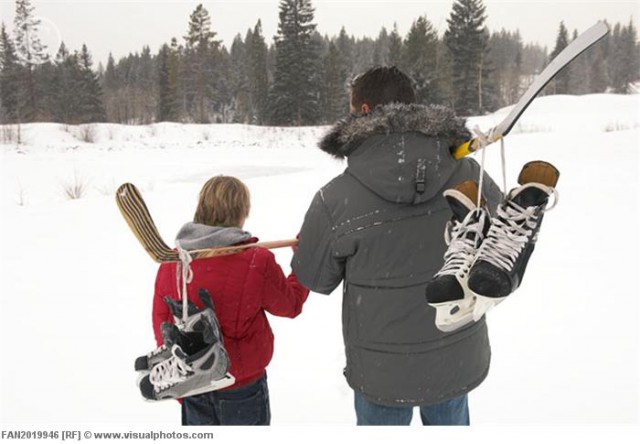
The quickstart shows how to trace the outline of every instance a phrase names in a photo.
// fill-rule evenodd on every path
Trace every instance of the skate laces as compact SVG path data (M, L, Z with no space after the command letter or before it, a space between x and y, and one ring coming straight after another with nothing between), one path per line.
M174 355L166 360L154 366L150 373L150 381L153 385L156 392L159 392L183 381L192 369L188 364Z
M190 265L192 261L192 258L188 251L182 248L179 241L176 240L176 247L180 260L176 267L176 272L178 296L182 299L183 305L182 322L186 323L188 316L188 305L187 284L191 282L193 278L193 271Z
M492 219L489 231L478 251L477 260L483 260L506 271L511 271L518 256L531 237L541 215L538 211L538 207L523 208L511 201L507 201L506 203L497 207L497 216Z
M466 274L469 270L471 264L475 258L479 242L483 236L483 228L485 224L486 212L483 208L477 208L469 212L462 222L457 221L453 222L449 221L445 230L445 240L448 246L444 256L445 264L436 276L460 273Z

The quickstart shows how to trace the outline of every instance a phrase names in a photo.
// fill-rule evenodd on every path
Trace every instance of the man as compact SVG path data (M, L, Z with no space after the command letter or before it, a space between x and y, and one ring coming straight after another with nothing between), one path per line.
M347 159L349 167L316 194L307 212L300 234L300 243L292 261L292 267L301 284L315 292L329 295L343 280L343 332L346 356L345 376L355 395L355 409L359 425L398 425L410 423L414 407L419 405L423 425L469 424L467 393L480 384L487 375L490 361L490 349L484 317L453 332L446 333L437 329L434 322L435 310L425 301L425 286L442 266L446 248L443 231L451 212L442 192L466 180L479 180L480 169L476 161L466 158L456 161L450 154L450 148L470 138L463 121L445 107L416 105L411 79L394 67L377 67L354 79L351 86L351 116L335 125L320 143L320 148L335 157ZM501 192L486 174L482 193L492 209L500 201Z

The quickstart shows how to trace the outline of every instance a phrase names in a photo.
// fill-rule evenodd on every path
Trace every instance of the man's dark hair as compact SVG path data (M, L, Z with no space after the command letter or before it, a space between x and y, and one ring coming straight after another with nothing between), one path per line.
M351 104L359 111L362 105L366 103L372 109L377 106L395 102L408 104L415 103L416 99L415 92L412 85L412 81L409 77L394 66L390 67L375 67L358 76L351 81Z

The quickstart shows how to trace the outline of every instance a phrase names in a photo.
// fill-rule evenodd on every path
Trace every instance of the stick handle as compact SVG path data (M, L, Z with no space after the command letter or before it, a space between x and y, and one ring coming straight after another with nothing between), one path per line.
M279 248L296 246L298 243L298 239L289 239L287 240L281 240L246 244L234 246L208 249L194 250L188 251L194 259L195 259L226 255L235 254L249 248L258 247L269 249L274 249Z
M476 137L460 145L452 150L452 155L454 159L458 160L485 147L483 145ZM502 135L496 134L487 141L487 145L499 141L502 137Z
M474 138L460 145L452 151L452 155L454 159L458 160L467 155L477 150L473 147Z

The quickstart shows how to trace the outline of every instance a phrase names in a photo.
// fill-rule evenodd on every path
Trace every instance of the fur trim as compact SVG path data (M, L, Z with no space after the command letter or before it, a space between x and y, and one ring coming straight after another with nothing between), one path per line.
M452 109L443 106L393 103L376 107L373 111L365 115L352 115L338 122L323 138L319 143L319 148L337 158L341 159L347 156L366 139L374 135L408 132L419 132L431 137L446 137L451 139L453 145L458 145L469 139L471 136L465 125L465 119L456 116Z

